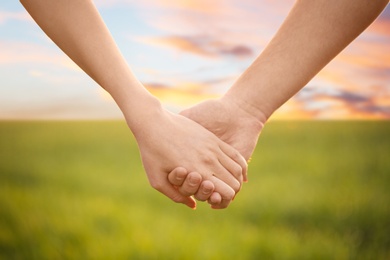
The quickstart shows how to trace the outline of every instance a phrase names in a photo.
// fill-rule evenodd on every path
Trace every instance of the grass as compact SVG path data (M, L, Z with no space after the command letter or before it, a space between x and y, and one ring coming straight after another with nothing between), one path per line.
M150 188L142 168L136 144L124 122L0 122L0 259L369 259L390 259L390 122L371 121L367 122L278 122L268 124L263 132L249 168L249 181L228 209L216 211L201 203L196 211L177 205Z

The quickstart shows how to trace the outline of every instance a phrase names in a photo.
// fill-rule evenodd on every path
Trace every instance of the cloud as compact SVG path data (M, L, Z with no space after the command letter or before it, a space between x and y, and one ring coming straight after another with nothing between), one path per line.
M48 64L66 68L73 71L80 71L81 69L69 58L59 50L45 47L45 46L29 42L9 41L0 41L0 65L25 64Z
M390 21L390 6L388 5L378 18L378 21Z
M390 119L390 93L382 97L382 103L378 102L376 96L365 96L341 89L307 87L302 90L293 98L295 102L295 108L298 110L303 110L311 114L315 118L326 118L359 119L363 118L368 119Z
M250 47L243 45L236 45L229 43L218 41L212 37L206 36L164 36L166 37L144 38L140 38L141 41L145 43L160 46L165 46L189 53L206 57L213 58L220 57L224 56L225 57L248 58L253 57L254 53Z
M169 106L180 110L188 106L198 103L207 99L219 97L215 94L211 94L206 91L210 86L200 83L185 82L178 85L171 86L167 85L157 82L150 82L148 83L144 83L144 85L152 95L156 96L160 100L165 104L169 105Z
M28 13L24 11L16 12L4 11L0 10L0 25L12 20L23 21L28 21L28 22L32 21L32 19L28 14Z
M238 46L233 46L230 48L221 49L221 53L230 55L238 57L252 57L254 53L253 52L249 47L242 45L236 45Z
M212 13L221 12L224 6L225 8L228 1L220 0L209 1L203 0L184 0L186 1L178 0L161 0L157 1L153 0L145 0L141 1L129 0L94 0L95 4L100 7L104 8L109 7L136 7L142 9L160 9L168 10L183 11L190 10L191 12L206 13Z
M366 34L363 34L361 38L353 43L342 53L337 57L337 61L342 61L349 64L347 66L361 67L367 69L376 69L385 68L390 69L390 53L388 50L390 42L390 31L386 38L381 39L370 37Z
M340 54L324 69L320 72L311 84L318 85L322 80L322 85L345 91L363 96L376 97L383 96L384 91L388 95L390 92L390 55L388 48L390 41L390 31L388 30L387 34L381 34L376 31L371 29L363 33ZM374 22L374 24L378 23L379 21Z
M173 48L180 52L185 52L209 58L224 57L251 58L259 54L274 34L288 12L294 1L285 1L279 4L267 1L240 1L236 0L198 1L193 0L187 1L170 0L160 1L145 0L131 6L138 9L140 15L153 30L159 33L156 35L150 35L146 37L143 34L143 39L146 43Z
M26 63L32 62L33 63L51 63L59 58L51 53L43 48L39 45L31 43L11 41L0 41L0 64Z

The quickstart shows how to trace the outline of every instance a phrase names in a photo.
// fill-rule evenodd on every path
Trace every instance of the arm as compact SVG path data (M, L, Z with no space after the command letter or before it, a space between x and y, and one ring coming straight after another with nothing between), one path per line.
M176 167L180 165L191 171L199 172L203 179L210 180L214 183L217 191L223 194L224 200L222 207L226 207L234 195L240 188L242 180L242 173L246 171L246 164L244 159L240 157L239 153L199 125L184 117L172 114L162 108L160 104L142 85L134 76L116 45L93 3L89 0L22 0L21 2L45 33L77 64L102 87L111 94L123 113L129 126L135 137L139 146L144 167L152 186L175 201L194 206L194 202L191 198L181 195L167 180L168 173Z
M298 0L272 40L260 55L242 75L223 98L235 103L252 115L263 122L276 110L304 86L329 62L369 26L387 5L388 0L318 0L314 1L306 0Z
M315 0L298 0L274 37L264 50L221 99L206 101L180 113L197 122L237 149L245 158L249 159L256 145L260 133L265 123L272 113L289 99L306 84L330 61L370 25L386 6L389 0Z
M272 113L276 110L302 88L329 62L371 24L386 6L389 0L297 0L290 13L271 41L259 56L221 99L206 101L182 112L181 114L199 123L239 151L248 160L256 146L258 138L265 123ZM175 179L175 174L170 174L170 182L180 185L181 181Z

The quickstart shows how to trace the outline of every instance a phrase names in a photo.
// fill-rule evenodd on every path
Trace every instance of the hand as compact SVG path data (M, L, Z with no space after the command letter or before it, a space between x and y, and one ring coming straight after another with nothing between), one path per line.
M183 167L190 172L195 172L200 174L203 180L208 180L212 182L215 187L215 191L221 194L222 201L218 208L226 208L241 187L247 168L246 162L239 152L225 143L201 126L194 122L180 115L174 115L162 109L157 109L147 113L143 121L138 123L142 126L133 127L133 131L138 143L144 167L148 177L151 186L166 195L174 201L191 205L190 198L184 199L183 195L168 182L168 173L179 165Z
M200 124L213 133L221 139L235 148L248 160L251 156L255 148L264 123L237 105L232 101L228 101L228 98L218 100L208 100L180 113ZM184 168L178 171L172 171L168 176L170 183L178 187L178 191L183 195L188 196L195 195L195 198L201 201L207 200L211 204L213 208L218 208L218 204L222 201L220 195L216 192L210 193L211 185L205 181L201 182L201 176L195 172L189 174L186 179L187 172ZM192 179L198 180L198 185L190 185L188 179L190 174Z
M260 120L243 109L236 103L227 98L221 98L223 99L208 100L183 111L180 114L198 123L214 134L219 138L239 151L246 160L249 160L256 146L260 134L265 122Z

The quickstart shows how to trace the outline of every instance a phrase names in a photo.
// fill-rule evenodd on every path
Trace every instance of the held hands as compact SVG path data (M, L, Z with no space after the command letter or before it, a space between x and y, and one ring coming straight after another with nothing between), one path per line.
M178 189L179 193L187 198L191 198L195 204L189 205L192 209L196 207L196 203L191 196L194 195L195 198L200 201L208 201L212 206L212 208L219 209L224 208L224 205L220 205L222 200L221 196L218 192L214 192L215 187L211 181L207 180L202 181L202 177L199 173L195 172L188 173L186 169L182 167L178 167L173 170L168 176L169 182L174 185L176 189Z
M247 166L246 161L239 152L224 142L200 125L189 119L183 116L171 114L163 109L157 109L153 112L149 113L134 133L140 150L142 161L150 183L152 187L161 192L176 202L183 203L193 208L195 207L195 202L189 195L196 194L197 199L204 200L209 198L209 194L211 190L219 193L213 196L222 201L215 208L226 208L234 197L236 193L240 190L242 183L246 178ZM188 176L188 185L181 189L176 189L173 185L168 182L168 174L179 165L184 169L177 169L171 173L178 175L186 175L187 171L193 173ZM195 186L197 191L201 180L207 181L201 185L202 189L197 194L194 188Z
M250 111L246 111L239 106L233 101L229 101L227 97L219 100L209 100L201 103L189 109L182 111L181 114L198 123L214 134L223 141L227 143L237 150L248 160L256 147L257 141L266 120L260 121L257 116L252 115ZM207 200L211 204L213 208L221 208L220 203L221 199L218 192L213 192L213 184L207 181L203 181L200 175L196 172L191 172L187 175L187 170L180 167L171 172L168 177L171 184L175 185L180 193L184 196L194 195L196 199L203 201Z
M351 1L338 1L337 6L330 1L297 1L275 36L255 61L243 74L222 99L207 101L182 112L182 115L173 115L160 108L154 109L147 101L153 100L132 73L92 1L30 1L20 0L34 19L51 39L94 80L111 94L124 114L127 122L136 137L145 169L151 185L175 201L184 203L191 207L195 207L195 201L188 195L192 195L201 200L207 200L216 208L226 208L246 179L247 164L245 160L250 158L266 119L263 112L268 116L297 92L331 60L372 23L388 4L388 0L378 1L354 1L354 12L348 12L351 8ZM335 31L332 21L338 21L339 28ZM257 109L255 104L262 104ZM304 50L304 55L298 50ZM63 12L64 8L70 12Z

